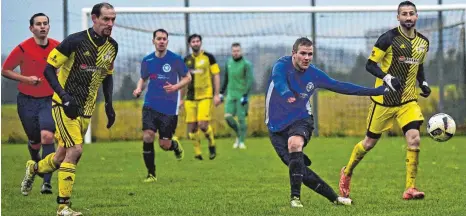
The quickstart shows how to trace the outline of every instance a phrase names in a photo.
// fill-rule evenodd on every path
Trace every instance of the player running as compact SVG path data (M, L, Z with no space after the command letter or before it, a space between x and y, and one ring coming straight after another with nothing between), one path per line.
M428 97L431 92L425 78L423 65L429 48L429 40L424 36L415 30L415 26L418 16L416 7L410 0L399 3L397 19L401 22L399 26L381 35L375 44L366 66L367 71L377 77L375 86L388 85L393 91L385 95L372 97L367 120L367 130L365 139L355 145L347 165L341 169L339 187L341 196L349 197L351 177L354 169L368 151L374 147L383 132L389 130L393 125L392 120L396 120L404 133L407 143L406 166L407 170L405 191L402 199L421 199L425 196L424 192L419 191L415 186L418 164L420 137L419 131L424 119L417 101L416 79L422 91L421 96ZM381 63L381 68L376 64Z
M212 128L209 123L211 119L212 105L212 97L215 106L218 106L221 102L219 94L220 88L220 70L215 58L213 55L201 49L202 43L202 37L197 34L189 35L188 42L193 52L193 53L185 57L184 60L192 77L192 81L187 88L186 98L184 102L184 106L186 113L186 121L188 125L188 138L194 141L194 146L195 158L199 160L203 160L200 145L199 129L203 132L209 143L209 159L213 160L216 156L216 151L214 135ZM184 91L182 97L184 99Z
M148 87L148 91L145 95L144 105L142 111L143 149L143 157L148 173L144 182L157 182L156 176L155 155L154 145L155 133L159 132L159 146L166 151L174 151L175 157L180 161L184 156L184 151L179 141L173 137L177 126L180 96L179 90L191 81L191 76L188 72L188 70L181 57L167 49L168 41L168 32L163 29L158 29L153 32L153 43L155 46L155 51L144 57L141 64L141 76L133 93L134 97L139 97L144 89L146 82L150 79Z
M38 162L31 160L26 163L26 173L21 185L21 192L31 192L34 176L39 173L50 173L58 169L58 186L59 190L57 198L58 207L57 215L75 216L83 214L70 208L70 200L76 177L75 171L83 150L83 138L95 108L97 93L102 82L105 101L105 109L108 120L107 129L115 123L115 114L112 104L113 82L112 78L114 61L118 51L118 43L110 37L116 16L114 8L110 3L99 3L94 6L91 12L93 27L83 31L72 34L64 39L48 56L48 64L44 72L45 77L54 91L52 112L57 130L55 135L59 145L56 154L52 153ZM58 78L56 71L60 67Z

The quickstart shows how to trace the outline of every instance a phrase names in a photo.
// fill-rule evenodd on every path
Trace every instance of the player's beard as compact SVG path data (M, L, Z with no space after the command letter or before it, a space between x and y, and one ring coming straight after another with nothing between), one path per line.
M196 53L200 51L200 46L193 46L191 47L193 51L194 52Z
M401 22L401 25L408 30L410 30L415 27L416 23L415 21L403 21L405 22Z

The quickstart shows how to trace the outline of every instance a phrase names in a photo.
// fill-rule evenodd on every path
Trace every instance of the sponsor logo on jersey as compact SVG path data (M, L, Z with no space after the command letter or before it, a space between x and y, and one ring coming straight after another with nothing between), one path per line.
M415 65L419 64L420 60L416 58L401 56L399 56L398 59L399 62L407 64L411 64Z

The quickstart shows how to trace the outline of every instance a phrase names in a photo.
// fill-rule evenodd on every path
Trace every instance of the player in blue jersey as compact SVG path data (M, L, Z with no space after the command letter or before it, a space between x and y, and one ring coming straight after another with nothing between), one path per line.
M351 205L352 201L351 199L338 196L330 186L308 167L311 163L310 159L303 153L303 149L307 144L310 139L314 127L313 116L311 111L310 98L316 88L321 88L343 94L352 95L367 96L382 95L389 91L384 85L378 88L367 88L355 85L350 83L342 82L332 79L328 75L311 64L313 53L313 43L307 38L302 37L296 40L293 46L292 56L286 56L282 57L275 63L269 83L268 89L266 93L266 122L269 132L269 136L274 147L278 155L285 164L289 166L289 170L291 191L291 207L303 207L300 198L301 184L303 183L309 188L322 195L335 204Z
M145 83L149 80L148 89L145 98L142 113L143 147L143 157L148 173L147 177L143 182L156 182L154 140L156 131L159 132L159 146L166 151L174 151L175 156L179 161L183 158L184 152L180 143L173 135L176 129L177 125L180 98L180 94L179 90L191 81L191 76L181 57L167 49L168 41L168 32L163 29L158 29L153 32L153 43L155 46L155 51L144 57L141 64L141 76L133 93L136 98L140 96L145 87Z

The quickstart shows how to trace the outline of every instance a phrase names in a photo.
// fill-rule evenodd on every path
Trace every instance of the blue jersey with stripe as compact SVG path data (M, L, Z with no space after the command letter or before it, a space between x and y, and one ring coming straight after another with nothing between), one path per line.
M162 88L168 83L173 85L177 84L182 77L186 76L188 70L182 58L178 55L168 50L167 51L166 55L160 58L156 56L155 51L144 57L141 63L141 78L145 80L149 79L149 83L147 88L147 92L145 96L144 105L164 114L171 115L178 115L179 107L180 95L179 91L168 93Z
M327 74L311 64L304 72L296 70L293 65L291 56L283 56L274 64L271 76L268 82L268 88L266 92L266 112L265 122L268 128L272 132L278 132L285 129L294 122L302 119L309 118L312 113L310 101L311 96L317 88L327 89L341 94L367 96L381 95L385 93L387 89L384 85L377 88L367 88L350 83L342 82L330 78ZM296 101L288 104L287 99L291 97L295 97Z

